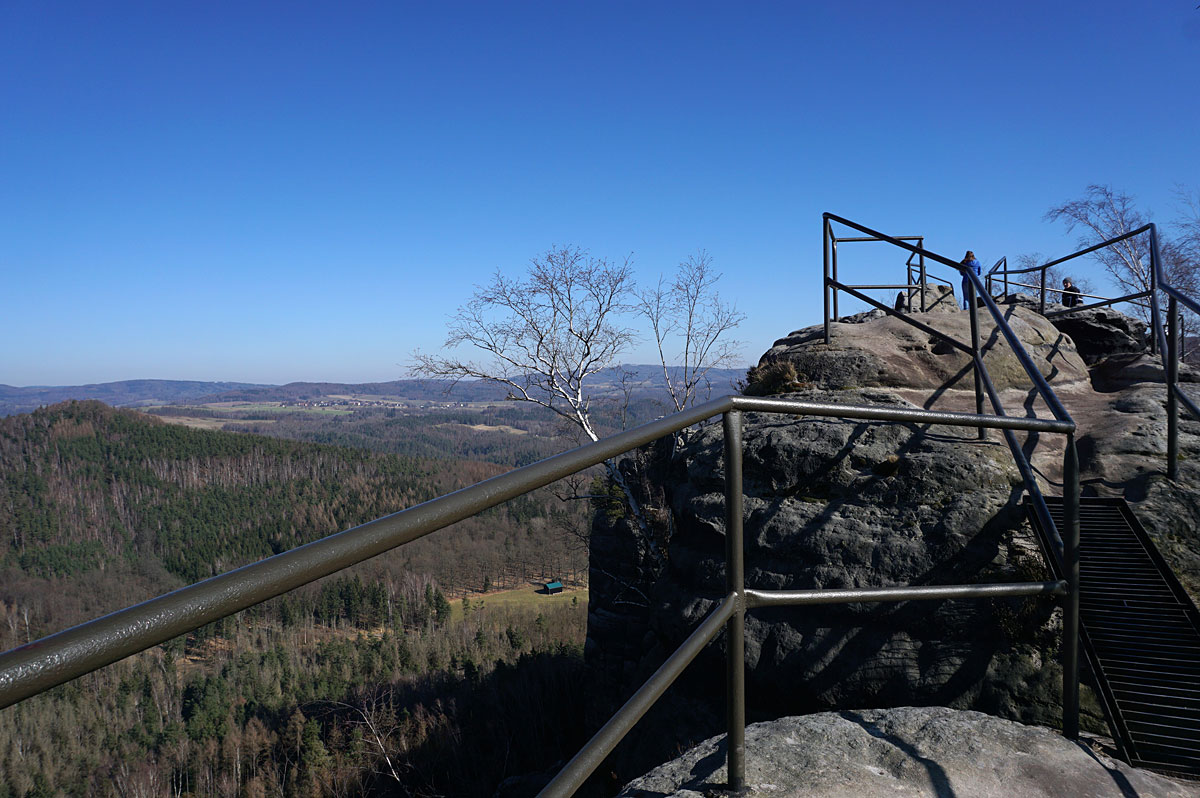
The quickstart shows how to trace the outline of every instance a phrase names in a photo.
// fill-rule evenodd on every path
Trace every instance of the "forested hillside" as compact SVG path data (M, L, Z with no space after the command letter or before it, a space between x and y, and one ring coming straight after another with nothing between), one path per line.
M500 778L546 766L578 741L579 689L572 677L579 667L587 603L569 595L525 609L490 604L483 590L554 576L570 582L586 573L586 554L579 540L587 509L542 492L516 501L33 699L0 711L0 797L66 794L157 795L331 795L381 791L389 783L415 795L490 793ZM428 499L506 470L498 464L414 457L185 427L93 402L71 402L0 420L0 648L8 648L123 606ZM479 753L469 769L455 764L463 735L479 736ZM528 739L500 752L487 742L519 725ZM544 707L542 718L528 719L528 705Z
M8 622L0 632L0 644L12 645L14 628L35 636L183 584L190 583L415 504L502 472L500 466L464 460L423 459L169 425L135 412L115 410L97 402L70 402L0 421L0 576L0 606ZM553 533L576 530L583 521L580 511L545 494L525 497L391 554L367 571L402 568L428 575L454 591L535 576L544 568L559 575L583 570L583 554L572 551L578 536ZM90 586L78 596L54 587L65 580ZM442 556L449 545L457 556Z
M70 386L49 386L17 387L0 384L0 416L31 411L39 407L70 400L95 399L110 405L129 407L170 402L189 401L216 392L253 389L267 386L246 383L186 381L148 379Z

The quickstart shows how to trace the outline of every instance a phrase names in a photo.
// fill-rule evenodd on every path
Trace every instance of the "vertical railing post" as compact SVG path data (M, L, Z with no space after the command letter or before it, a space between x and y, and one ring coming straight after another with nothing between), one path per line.
M974 364L973 370L976 400L976 414L983 415L984 411L984 391L981 371L982 367L982 355L980 347L980 339L976 293L974 282L967 277L967 299L970 316L971 341ZM978 429L978 440L987 440L987 430L981 425Z
M1161 263L1159 256L1156 224L1150 223L1150 257L1149 294L1152 323L1150 345L1151 354L1159 354L1158 344L1159 337L1162 332L1162 322L1157 293L1158 281L1158 274Z
M1064 461L1063 499L1064 503L1064 528L1062 534L1064 557L1064 576L1069 586L1064 602L1062 655L1063 677L1063 735L1069 739L1077 739L1079 731L1079 618L1080 560L1079 556L1080 530L1079 508L1080 500L1079 464L1074 432L1068 435Z
M1047 269L1043 267L1040 272L1040 288L1039 313L1045 315L1046 293L1046 281Z
M836 282L838 279L838 240L836 236L831 236L832 264L831 268L832 272L832 277ZM832 298L832 305L833 317L835 320L840 317L839 308L839 294L836 288L834 288Z
M727 789L733 793L741 793L745 787L745 744L744 573L742 447L742 420L740 411L732 410L723 414L726 504L726 561L727 595L735 595L736 609L726 624L727 664L726 704L727 708Z
M926 298L927 278L925 258L923 251L919 255L920 287L921 302L920 305L922 313L926 312ZM922 236L918 240L918 246L924 251L924 241Z
M830 223L828 218L823 217L822 222L823 229L822 234L824 274L823 292L824 304L824 324L825 344L830 345L830 333L831 309L830 294L831 288L830 281L831 277L830 256Z
M1167 477L1174 482L1178 475L1178 402L1176 394L1181 343L1179 336L1180 330L1178 302L1174 295L1169 295L1168 307L1167 368L1166 372L1167 392L1167 429L1168 433L1167 450Z
M1010 294L1009 280L1009 276L1007 263L1005 258L1004 273L1004 291L1006 297Z

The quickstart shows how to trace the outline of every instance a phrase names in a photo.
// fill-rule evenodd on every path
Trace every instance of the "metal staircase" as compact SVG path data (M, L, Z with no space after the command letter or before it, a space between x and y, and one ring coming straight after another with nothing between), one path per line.
M1114 737L1124 757L1133 765L1200 779L1200 614L1123 498L1082 498L1080 508L1080 589L1081 641ZM1055 524L1063 523L1062 498L1045 497ZM1046 537L1035 512L1029 514L1045 547ZM1058 571L1057 557L1047 557Z

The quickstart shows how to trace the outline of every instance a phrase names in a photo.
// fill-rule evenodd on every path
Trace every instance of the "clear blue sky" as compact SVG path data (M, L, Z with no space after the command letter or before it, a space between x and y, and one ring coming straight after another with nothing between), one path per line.
M820 213L826 209L894 234L923 233L930 248L958 259L970 247L988 264L1003 254L1070 252L1074 238L1041 219L1048 206L1079 196L1089 183L1107 183L1131 194L1161 223L1173 218L1172 186L1200 187L1200 13L1194 0L961 3L876 1L827 3L491 2L302 4L227 2L10 2L0 7L0 274L4 288L0 383L29 386L149 378L285 382L295 380L373 381L400 378L411 350L439 348L448 315L497 268L513 273L552 244L571 244L614 259L632 253L641 279L651 280L702 247L725 273L723 292L751 316L740 330L748 363L789 330L820 322ZM902 259L863 257L860 280L895 279ZM644 345L627 362L651 361Z

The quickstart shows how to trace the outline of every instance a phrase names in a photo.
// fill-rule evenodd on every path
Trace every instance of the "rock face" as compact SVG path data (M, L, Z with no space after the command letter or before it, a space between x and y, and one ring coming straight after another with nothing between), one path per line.
M972 430L746 414L744 422L746 581L751 588L780 589L1044 580L1039 550L1018 505L1022 492L1011 454L997 433L980 443ZM752 719L841 708L932 704L983 711L1020 721L1055 725L1060 717L1059 622L1051 601L1040 600L928 602L755 610L747 616L748 707ZM596 674L594 721L603 721L680 643L725 592L722 436L718 424L692 432L674 446L665 441L620 464L649 511L653 534L647 539L616 513L597 512L593 530L588 656ZM1187 485L1200 485L1200 462L1193 456L1180 464L1185 487L1162 479L1165 445L1164 391L1145 353L1125 353L1119 336L1089 370L1073 339L1031 308L1016 302L1002 309L1033 360L1076 418L1085 495L1121 495L1172 522L1147 525L1189 590L1200 591L1199 499ZM974 411L974 387L968 355L899 320L874 311L834 324L828 346L821 325L799 330L776 342L752 372L750 390L824 403L906 405ZM723 663L719 644L703 653L666 700L635 733L624 767L649 766L663 757L661 745L700 738L720 730ZM981 339L995 345L984 359L1010 413L1048 415L1030 394L1028 375L981 310ZM1058 494L1064 441L1060 435L1024 438L1047 493ZM948 309L916 318L962 341L970 341L970 313ZM1182 451L1200 451L1200 423L1183 421ZM1110 326L1137 337L1136 322L1116 320ZM1103 727L1093 704L1084 726Z
M763 589L835 588L1019 580L1041 572L1036 545L1027 535L1016 535L1022 518L1011 501L1020 479L1009 455L998 443L972 443L968 437L933 433L915 426L746 414L744 437L747 587ZM1035 652L1005 633L995 605L976 602L921 602L908 605L853 605L753 612L747 619L747 658L751 691L776 708L800 712L852 703L882 705L928 702L973 705L981 700L993 711L1045 721L1050 719L1028 707L1053 705L1056 688L1054 666L1020 670L1021 689L1034 691L1015 703L1010 696L1016 685L985 687L993 659L1028 660ZM714 425L699 432L683 448L668 481L676 528L667 569L655 585L652 600L664 609L655 617L654 630L664 640L681 640L724 592L724 495L721 429ZM898 395L858 388L833 397L817 390L790 395L795 398L869 405L907 405ZM1005 620L1028 634L1048 621L1050 604L1005 607Z
M1088 365L1094 365L1113 355L1135 355L1147 350L1147 329L1144 323L1108 307L1076 311L1054 318L1053 322L1055 327L1072 338L1076 343L1080 354Z
M800 382L835 391L852 387L903 387L938 391L974 388L970 355L935 337L891 316L881 315L856 323L836 322L831 325L831 343L824 345L824 326L807 327L779 340L761 358L759 368L783 361L795 367ZM1062 386L1088 381L1087 369L1072 340L1037 312L1017 305L1005 307L1006 319L1023 343L1044 376ZM998 390L1029 385L1028 378L1007 342L991 325L984 325L987 313L980 310L981 344L992 346L984 360ZM921 321L960 341L970 342L970 313L960 311L919 315Z
M1200 796L1200 785L1181 783L1150 772L1135 769L1047 729L1022 725L975 712L912 707L888 710L866 710L816 714L751 725L746 731L747 795L817 798L892 798L896 796L971 796L975 798L1059 798L1063 796L1177 798ZM627 785L620 795L626 798L702 798L722 789L727 781L724 737L712 739Z

